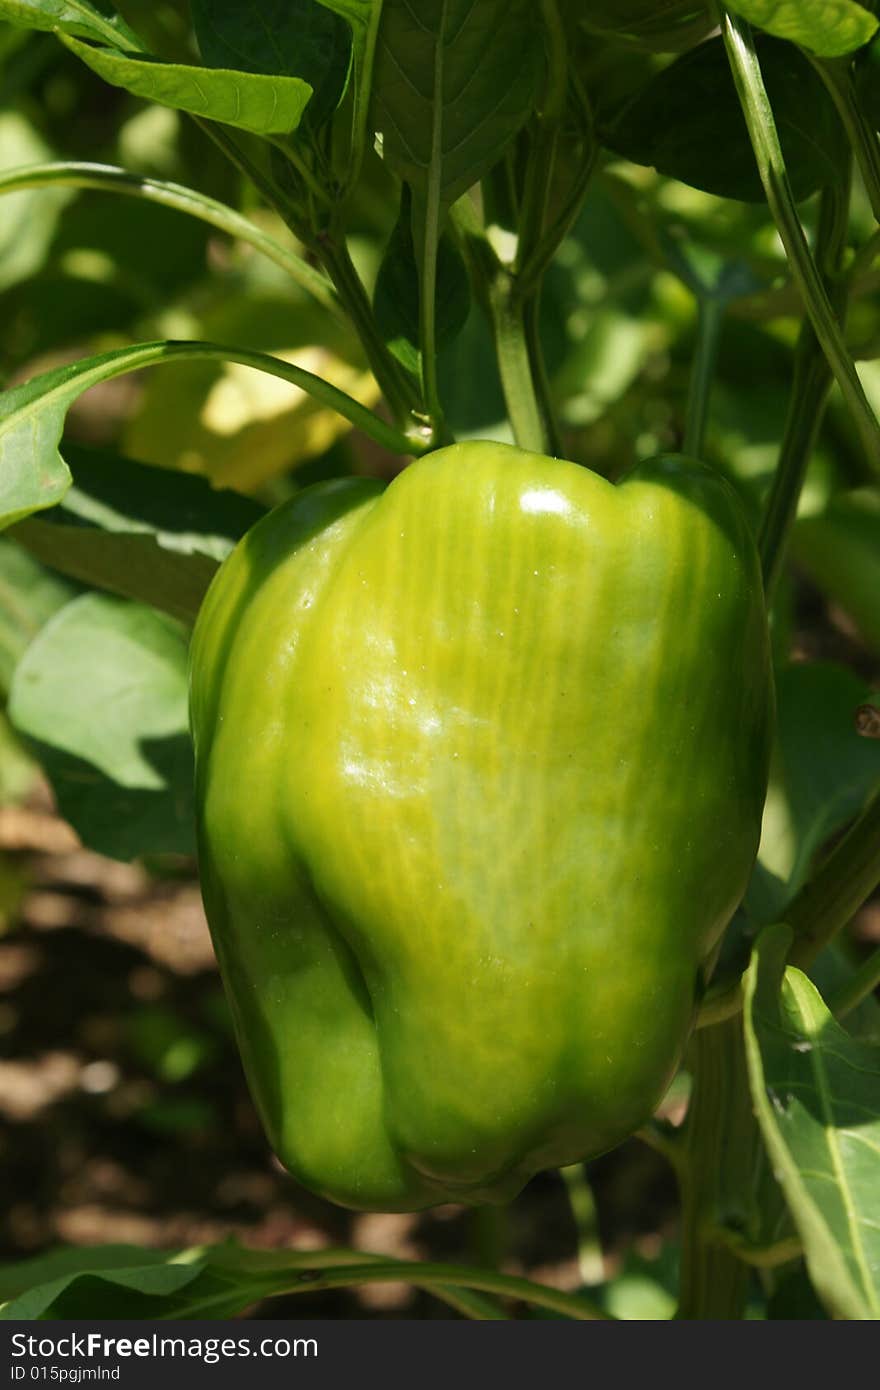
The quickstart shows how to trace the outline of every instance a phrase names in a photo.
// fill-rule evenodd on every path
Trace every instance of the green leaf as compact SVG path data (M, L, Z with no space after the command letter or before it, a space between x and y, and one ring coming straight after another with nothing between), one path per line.
M835 1317L852 1320L880 1319L880 1225L876 1218L876 1198L880 1183L880 1047L853 1039L831 1016L816 989L802 972L784 966L792 935L786 927L769 927L759 938L745 982L745 1033L751 1092L762 1134L802 1242L811 1280L827 1309Z
M809 978L828 1002L845 993L857 975L861 961L853 956L852 943L845 937L836 937L825 948L809 968ZM880 1044L880 999L872 991L845 1013L845 1026L849 1035Z
M123 47L139 47L138 40L128 26L117 16L107 16L86 0L0 0L0 19L21 27L76 36Z
M235 543L264 512L254 501L231 492L213 489L204 479L73 446L64 447L76 481L58 506L36 518L19 523L12 532L15 539L46 564L82 582L145 603L188 623L193 620L215 571Z
M534 110L536 84L542 58L542 43L531 0L424 0L416 6L411 0L385 0L376 54L373 82L373 121L383 138L382 155L394 172L427 200L434 189L441 205L448 206L499 161L505 149Z
M709 193L750 202L763 202L764 194L741 106L735 89L722 38L711 39L677 59L642 88L614 122L600 133L603 142L612 152ZM763 77L771 101L794 197L801 201L822 186L837 183L846 164L846 141L834 104L807 58L789 43L759 37L757 45Z
M867 683L845 668L829 663L797 663L777 673L777 746L765 810L759 858L746 900L750 915L761 924L779 919L791 899L806 880L814 857L831 836L853 819L880 785L880 742L859 736L855 726L855 713L872 694Z
M0 538L0 691L8 691L15 667L28 645L53 614L74 596L75 590L73 586L45 569L39 562L6 538Z
M389 348L408 370L417 376L421 367L421 353L419 343L419 273L413 238L411 197L404 187L399 215L381 263L374 290L374 312L381 332ZM435 331L438 348L451 343L462 329L470 311L470 285L465 265L454 241L447 232L439 239L436 281L436 308Z
M58 452L57 445L62 432L67 410L79 391L63 389L71 369L62 368L50 374L51 383L40 377L3 393L0 397L0 525L8 525L38 510L54 506L64 495L72 481L69 470Z
M848 54L866 44L877 31L878 22L864 7L853 0L728 0L728 7L755 25L780 38L790 40L821 56L831 57Z
M74 1249L61 1251L5 1269L3 1280L7 1288L15 1281L20 1289L0 1309L0 1320L36 1320L56 1315L75 1317L78 1307L84 1316L97 1316L100 1308L105 1316L148 1316L144 1309L161 1307L181 1298L183 1290L199 1278L205 1268L196 1251L179 1255L126 1246L107 1246L94 1249Z
M352 46L349 25L315 0L254 0L244 9L239 0L191 0L191 12L202 59L212 67L301 78L309 83L314 93L308 108L308 120L314 127L324 122L333 112L344 90Z
M73 37L64 37L63 41L84 63L107 82L150 101L264 136L286 134L296 128L312 94L311 86L297 77L276 76L178 64L122 53L103 47L94 47Z
M42 628L14 670L8 713L16 729L38 743L42 761L55 789L61 811L89 847L122 860L159 852L193 852L192 760L187 711L187 643L181 627L155 610L92 592L72 600Z

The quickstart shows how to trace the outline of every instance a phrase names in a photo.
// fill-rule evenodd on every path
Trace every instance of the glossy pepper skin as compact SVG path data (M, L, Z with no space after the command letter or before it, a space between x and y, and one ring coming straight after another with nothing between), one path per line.
M617 487L579 466L487 442L448 447L408 467L389 487L352 479L311 487L257 524L222 567L206 599L193 640L191 691L204 899L252 1090L276 1153L302 1184L352 1208L405 1210L447 1201L505 1201L536 1171L609 1149L649 1117L675 1070L690 1029L703 968L744 891L756 850L766 784L772 691L763 595L755 548L733 492L704 466L672 456L641 465Z

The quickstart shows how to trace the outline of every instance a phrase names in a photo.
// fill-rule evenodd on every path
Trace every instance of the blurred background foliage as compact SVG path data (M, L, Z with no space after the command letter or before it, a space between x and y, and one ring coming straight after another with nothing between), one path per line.
M187 635L174 619L145 608L138 621L151 659L126 656L131 606L59 575L7 538L0 539L0 695L5 700L25 651L36 679L56 682L80 647L83 604L105 635L105 646L84 653L97 685L69 691L72 716L103 745L92 764L30 724L25 739L0 712L0 1068L0 1184L9 1197L0 1224L0 1256L35 1254L61 1241L184 1244L236 1234L256 1245L341 1243L433 1258L495 1257L498 1238L456 1207L413 1217L351 1217L300 1191L272 1165L246 1095L198 899L185 788L190 774L183 689ZM757 515L778 458L801 316L778 238L763 205L718 198L605 151L582 214L559 250L542 301L542 332L567 455L612 478L651 453L680 448L699 308L688 275L735 264L742 284L725 317L705 451ZM373 407L380 397L354 333L315 304L270 261L182 213L123 197L50 188L0 197L0 375L5 386L87 354L151 338L200 338L264 348L316 372ZM755 921L769 920L805 877L813 857L880 782L880 744L858 739L851 712L876 689L880 648L880 510L858 439L835 388L803 494L790 567L773 612L783 720L759 868L748 899ZM391 477L400 463L294 387L234 365L195 363L117 379L90 391L69 413L66 443L197 475L271 506L310 481L355 472ZM144 103L102 82L51 36L0 26L0 169L58 158L98 161L187 184L245 211L283 241L289 234L201 131L176 112ZM537 1178L513 1210L503 1252L514 1267L564 1287L597 1286L618 1316L669 1317L675 1275L673 1178L662 1158L635 1139L565 1184L555 1173ZM460 333L442 349L439 386L455 435L510 439L489 331L475 302ZM352 207L350 251L371 289L396 220L398 194L383 163L371 153ZM610 124L639 81L671 60L594 41L590 50L601 123ZM880 273L866 269L847 326L867 395L880 413ZM429 1314L427 1297L393 1286L359 1294L327 1293L295 1310L336 1316L363 1310ZM188 46L184 4L136 2L123 8ZM843 949L855 958L880 937L880 907L868 905ZM866 195L855 187L850 243L862 245L874 226ZM111 711L134 691L149 713L115 736ZM682 1109L686 1076L666 1102L673 1119ZM808 228L816 221L816 198L801 205ZM86 849L56 812L87 836Z

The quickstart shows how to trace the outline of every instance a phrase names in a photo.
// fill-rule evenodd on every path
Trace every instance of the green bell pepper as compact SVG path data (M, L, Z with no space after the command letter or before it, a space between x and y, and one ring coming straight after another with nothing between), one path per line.
M193 639L191 689L203 894L250 1084L272 1145L305 1186L353 1208L407 1210L452 1200L476 1203L509 1199L534 1172L601 1153L648 1119L676 1070L694 1018L706 968L745 889L759 839L773 702L766 618L756 548L733 491L705 466L673 456L642 464L616 487L583 467L491 443L462 443L415 462L388 486L353 478L310 487L256 524L221 568L204 603Z

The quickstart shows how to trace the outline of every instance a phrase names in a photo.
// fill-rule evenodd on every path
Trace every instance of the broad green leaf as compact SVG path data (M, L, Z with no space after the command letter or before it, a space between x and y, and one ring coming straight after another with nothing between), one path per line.
M373 122L382 135L382 154L388 165L420 195L448 206L499 161L509 143L534 110L536 83L542 57L542 38L536 26L535 6L528 0L424 0L416 6L409 0L384 0L373 78Z
M138 39L118 16L107 16L86 0L0 0L0 19L22 27L76 36L121 47L138 47Z
M661 173L709 193L745 201L764 202L764 192L721 37L711 39L677 59L640 90L614 122L599 133L608 149L638 164L654 166ZM794 196L801 201L822 186L837 182L846 163L846 142L834 104L807 58L789 43L759 37L757 45L764 80L771 101Z
M72 37L65 37L64 42L83 62L107 82L153 102L261 135L288 134L297 127L312 93L311 86L299 78L240 72L172 63L122 53L103 47L95 47Z
M390 349L410 372L417 375L420 371L421 357L419 342L419 276L413 237L411 197L404 187L399 215L379 269L374 292L374 310L379 327ZM470 308L470 285L465 265L452 238L446 233L439 239L436 281L435 333L438 348L454 341L466 322Z
M87 1273L106 1272L171 1265L179 1268L190 1268L197 1273L201 1265L194 1257L188 1264L183 1258L177 1266L173 1265L176 1253L131 1245L108 1245L103 1246L58 1248L41 1255L19 1261L0 1263L0 1301L6 1302L30 1290Z
M78 388L65 389L71 374L70 369L63 368L37 379L0 394L0 525L7 526L36 511L54 506L64 495L72 481L69 470L58 452L57 446L63 429L67 409L79 393Z
M786 927L770 927L759 937L745 981L745 1033L751 1092L763 1138L803 1244L812 1283L832 1316L850 1320L880 1319L880 1224L877 1220L877 1194L880 1189L880 1046L852 1038L830 1015L814 985L798 970L784 966L792 935Z
M180 626L157 611L102 594L86 593L66 605L42 628L15 669L8 710L15 728L38 744L42 762L55 790L61 811L89 847L122 860L160 852L191 853L193 848L192 761L187 709L187 642Z
M834 494L822 513L801 517L793 530L791 545L792 556L798 565L822 591L836 602L851 616L864 639L880 654L880 489L866 489Z
M76 481L58 507L18 524L11 533L18 542L46 564L82 582L148 604L188 623L194 619L212 576L235 542L262 515L262 508L248 498L211 488L203 479L72 446L64 447Z
M809 977L825 999L830 1000L836 995L844 993L851 984L862 961L854 955L851 942L846 938L835 937L809 968ZM845 1013L845 1026L849 1035L880 1044L880 1000L875 993L869 993Z
M0 1276L0 1292L7 1300L0 1308L0 1320L33 1320L53 1316L56 1309L85 1304L97 1317L99 1308L107 1308L106 1316L124 1316L127 1309L136 1317L136 1310L145 1306L156 1308L180 1295L183 1289L197 1279L204 1269L204 1261L197 1258L197 1252L179 1254L121 1245L90 1249L74 1248L62 1250L5 1268Z
M297 387L364 430L378 442L400 453L412 452L407 440L356 400L309 370L272 356L246 349L199 342L159 342L112 350L41 375L0 395L0 528L57 504L71 485L71 473L57 450L67 411L73 402L92 385L143 367L177 360L232 361L279 378Z
M28 645L53 614L74 596L75 588L65 580L45 569L42 564L4 536L0 541L0 692L8 691L15 667Z
M750 22L779 38L793 41L819 55L829 57L847 54L865 45L876 32L879 23L864 7L853 0L727 0L728 6Z
M855 723L856 710L871 697L869 685L846 668L827 663L797 663L777 673L777 745L765 809L759 858L746 900L750 915L761 924L780 919L787 904L806 880L814 857L831 836L857 815L880 785L880 742L859 736Z
M304 79L314 89L306 117L313 127L323 123L334 110L343 91L351 53L351 32L344 20L314 0L253 0L246 8L237 0L191 0L192 18L202 58L210 66L254 73L282 75Z

